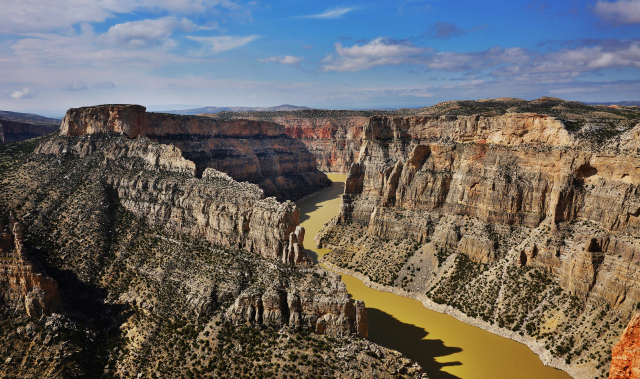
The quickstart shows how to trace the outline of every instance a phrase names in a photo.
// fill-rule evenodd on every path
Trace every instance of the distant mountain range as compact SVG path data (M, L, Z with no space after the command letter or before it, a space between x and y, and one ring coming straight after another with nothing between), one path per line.
M45 117L30 113L22 113L7 111L0 111L0 120L4 120L9 121L25 123L40 125L48 125L55 124L60 125L61 119Z
M620 102L583 102L584 104L591 105L608 105L629 106L640 106L640 101L624 101Z
M195 115L205 113L216 113L225 111L232 112L238 112L259 111L263 112L282 111L292 111L314 109L307 107L284 104L279 106L267 107L206 107L189 109L177 110L158 111L158 113L167 113L183 115Z

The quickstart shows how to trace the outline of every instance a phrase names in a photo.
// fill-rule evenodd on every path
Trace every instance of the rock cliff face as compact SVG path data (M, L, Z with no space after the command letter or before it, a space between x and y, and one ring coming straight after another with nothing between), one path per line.
M37 137L55 132L60 126L56 124L35 124L5 120L0 118L0 143L9 143L21 141L28 139Z
M636 314L631 320L624 331L619 341L612 350L611 368L609 374L609 379L635 379L640 378L640 314Z
M103 181L116 191L122 205L133 214L144 219L150 224L174 231L204 238L213 243L233 248L242 249L290 264L307 265L311 263L304 250L304 231L299 225L299 211L293 202L278 203L274 198L264 198L263 191L253 184L237 182L224 173L207 168L200 179L195 178L195 164L183 158L181 152L175 146L155 144L146 139L100 139L59 137L45 141L36 148L35 153L56 156L71 156L81 159L94 155L105 157L101 165L106 173ZM176 177L162 175L163 171L177 173ZM140 161L145 162L141 168L135 164Z
M258 122L249 120L221 121L203 117L174 115L157 113L147 113L144 107L136 105L105 105L92 107L70 109L62 122L60 130L61 135L74 136L97 133L118 132L131 138L146 137L156 142L173 145L180 149L185 157L195 163L197 177L201 176L208 167L226 173L236 180L249 182L259 185L268 197L273 196L280 200L296 200L329 186L330 182L325 175L316 169L314 158L300 141L287 137L283 126L270 122Z
M5 304L16 310L26 312L29 317L39 317L44 314L62 310L62 305L56 282L53 278L49 277L39 264L26 252L23 243L22 228L12 214L6 226L0 218L0 296Z
M366 338L368 334L368 322L367 313L364 303L359 300L354 301L350 299L345 286L339 275L320 272L319 275L328 276L328 283L320 289L312 282L301 283L300 287L281 290L270 289L263 293L259 291L245 291L237 297L233 306L228 309L226 315L235 324L250 323L279 326L283 325L310 330L317 334L326 334L336 336L347 336L353 334Z
M245 119L274 122L283 125L288 136L302 141L315 158L318 169L324 172L346 173L352 164L357 161L362 141L362 131L370 116L382 113L395 114L399 112L360 111L306 110L283 112L224 112L202 115L221 120L236 120Z
M466 115L374 116L363 128L363 142L359 157L348 173L339 217L326 226L317 239L320 246L335 248L325 259L333 264L357 270L377 282L425 294L437 303L449 304L467 314L530 336L532 341L544 341L559 366L570 371L575 377L590 377L606 365L607 357L588 358L590 353L610 346L640 299L640 262L637 258L640 248L637 244L640 208L640 161L633 146L632 125L628 125L612 138L590 134L591 141L568 126L569 122L544 114L508 113L493 115ZM574 327L578 320L592 325Z

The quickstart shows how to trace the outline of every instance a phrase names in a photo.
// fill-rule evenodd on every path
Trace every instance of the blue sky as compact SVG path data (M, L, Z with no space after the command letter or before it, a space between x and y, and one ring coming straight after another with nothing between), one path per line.
M532 99L547 95L582 101L640 100L640 0L496 1L409 0L405 1L302 1L158 0L0 0L0 110L61 112L70 107L108 103L139 103L155 109L198 106L270 106L284 103L336 109L427 106L445 100L514 97Z

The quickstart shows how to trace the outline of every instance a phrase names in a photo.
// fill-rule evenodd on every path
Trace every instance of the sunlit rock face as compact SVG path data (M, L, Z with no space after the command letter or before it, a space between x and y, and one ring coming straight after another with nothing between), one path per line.
M60 134L68 136L112 132L120 133L131 138L144 137L160 143L174 145L182 151L184 157L194 162L196 167L196 176L200 177L207 168L212 168L226 173L236 180L250 182L258 185L264 190L267 197L273 196L280 200L297 200L332 184L325 175L316 168L315 159L303 143L286 135L284 127L276 123L246 120L220 121L205 117L176 115L157 113L147 113L145 107L137 105L101 105L92 107L70 109L61 123Z

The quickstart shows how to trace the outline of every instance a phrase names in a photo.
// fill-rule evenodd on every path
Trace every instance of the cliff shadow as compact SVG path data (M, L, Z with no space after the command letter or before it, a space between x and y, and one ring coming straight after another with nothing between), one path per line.
M344 192L344 182L333 182L333 186L325 190L304 200L300 201L297 205L301 212L300 223L302 223L310 219L311 213L316 211L322 207L320 204L340 197ZM340 207L339 203L338 206L333 215L338 215Z
M420 364L428 375L430 379L462 379L456 376L441 370L445 366L458 366L463 364L458 361L454 361L441 363L436 361L436 357L445 357L463 350L458 347L445 346L442 340L428 339L424 339L429 333L421 328L411 324L404 323L398 320L391 315L375 308L367 308L370 329L369 340L380 344L384 346L401 352L407 357Z

